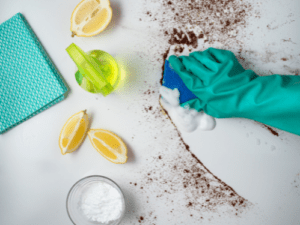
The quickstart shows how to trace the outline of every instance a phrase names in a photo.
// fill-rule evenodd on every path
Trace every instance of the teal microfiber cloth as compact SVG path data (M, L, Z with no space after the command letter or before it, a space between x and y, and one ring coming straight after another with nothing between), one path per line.
M0 135L15 126L64 99L64 95L68 90L60 76L60 75L28 23L20 12L0 25Z

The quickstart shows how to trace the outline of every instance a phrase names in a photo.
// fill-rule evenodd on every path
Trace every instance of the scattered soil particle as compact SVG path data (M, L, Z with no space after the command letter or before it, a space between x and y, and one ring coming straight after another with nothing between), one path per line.
M149 89L143 93L146 95L151 95L152 91Z
M198 46L198 39L205 38L204 42L208 42L212 43L216 41L226 45L233 42L237 43L236 36L243 31L247 24L247 19L252 13L252 5L246 1L230 0L223 0L219 1L213 0L175 0L171 1L167 0L150 0L150 2L160 4L160 10L155 9L149 10L145 4L145 15L150 20L158 22L161 28L161 33L169 39L169 44L174 45L181 45L181 47L177 49L178 52L182 52L183 44L195 48Z
M168 43L172 45L177 44L185 44L192 47L197 48L198 46L198 40L196 35L193 31L189 31L185 33L183 31L179 31L175 28L173 28L173 33L172 31L171 36L168 42ZM180 52L181 52L184 50L182 49L177 50Z

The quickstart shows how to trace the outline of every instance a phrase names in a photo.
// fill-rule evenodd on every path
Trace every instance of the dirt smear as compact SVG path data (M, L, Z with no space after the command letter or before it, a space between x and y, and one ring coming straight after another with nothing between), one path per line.
M245 1L231 0L152 0L147 2L147 6L151 3L160 5L160 9L151 10L147 7L145 11L145 15L148 20L153 21L159 24L161 31L161 35L164 35L168 39L168 43L172 45L177 45L177 51L182 52L184 47L191 46L190 50L198 47L198 40L203 39L204 42L212 43L217 42L224 46L237 46L241 47L242 43L236 36L243 36L243 32L247 25L247 18L252 15L252 6Z
M272 128L264 124L263 125L262 123L263 127L267 128L268 131L273 135L278 137L279 135L279 133Z
M151 110L149 110L150 99L153 95L158 100L159 94L155 85L155 94L150 90L145 93L144 114L151 127L162 133L155 135L153 146L159 143L161 151L158 155L149 158L149 166L145 170L144 178L135 186L136 190L147 194L152 190L156 191L147 197L147 204L155 194L155 201L161 201L169 210L171 214L179 208L184 211L178 213L187 212L189 217L196 221L200 221L205 218L205 213L210 212L238 216L252 205L249 201L242 197L232 188L212 173L192 152L190 146L186 144L175 125L172 130L165 128L172 122L166 111L158 104L151 104ZM159 32L154 34L154 40L161 40L161 43L154 43L151 52L155 52L162 57L158 61L162 66L162 76L164 69L164 64L170 53L175 54L185 54L192 51L204 49L209 45L217 44L224 49L233 47L242 50L243 44L240 39L247 24L247 18L252 15L252 6L244 1L234 0L145 0L145 9L143 21L151 21L159 25ZM151 208L151 216L143 216L143 220L139 217L137 218L139 223L156 223L156 213ZM181 198L181 201L176 203L176 198ZM162 77L157 86L161 85Z
M173 123L173 129L170 129L172 121L167 112L159 105L152 105L152 110L144 111L145 116L151 125L158 130L158 134L154 138L153 146L150 148L158 148L154 146L159 146L160 151L148 158L148 164L144 172L143 178L137 182L130 182L136 191L142 191L147 197L147 202L152 201L159 202L169 209L170 214L176 213L185 217L189 216L193 220L197 221L209 218L212 220L211 213L218 217L223 215L240 216L249 209L252 205L249 201L241 196L231 187L224 182L210 171L191 150L189 145L184 141L180 132ZM154 216L147 216L147 209L144 213L144 220L137 220L140 222L150 223L155 223ZM154 215L160 214L154 209L150 209ZM149 94L145 93L145 97L150 98ZM144 108L150 107L145 104Z
M207 168L204 165L198 158L190 149L189 145L185 143L180 132L174 123L172 122L175 127L179 141L179 146L184 149L187 153L188 157L183 159L179 156L180 160L175 160L176 163L168 169L178 172L177 173L181 171L183 188L187 189L191 193L187 197L188 202L187 207L193 207L198 209L215 210L218 205L226 205L230 206L235 207L235 212L243 212L242 208L251 205L247 200L237 194L232 187L229 186L216 176ZM172 121L166 110L162 108L163 111L170 121ZM159 156L159 159L162 159L162 156ZM202 201L199 201L199 198L202 198Z

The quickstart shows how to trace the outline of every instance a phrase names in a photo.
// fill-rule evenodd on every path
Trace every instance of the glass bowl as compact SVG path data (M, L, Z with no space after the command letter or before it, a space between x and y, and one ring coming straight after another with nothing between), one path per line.
M120 188L115 182L108 178L103 176L98 175L94 175L92 176L88 176L81 179L74 184L71 188L68 194L67 199L66 205L67 209L67 212L71 221L76 225L115 225L119 224L124 216L125 212L125 199L123 194ZM122 210L121 215L117 220L111 221L108 223L102 223L94 221L90 221L83 213L80 207L81 205L81 201L82 193L92 184L99 182L104 182L110 185L116 189L120 194L122 199Z

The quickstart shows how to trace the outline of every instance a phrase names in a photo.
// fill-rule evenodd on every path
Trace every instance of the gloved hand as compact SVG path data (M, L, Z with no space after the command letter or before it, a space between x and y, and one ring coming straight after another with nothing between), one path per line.
M194 52L187 56L183 56L177 57L173 55L168 58L171 65L178 74L188 89L198 97L181 104L181 106L188 105L198 111L204 110L208 115L218 118L240 117L254 120L295 134L300 135L300 76L284 75L258 76L251 70L244 70L232 52L225 50L210 48L202 52Z

